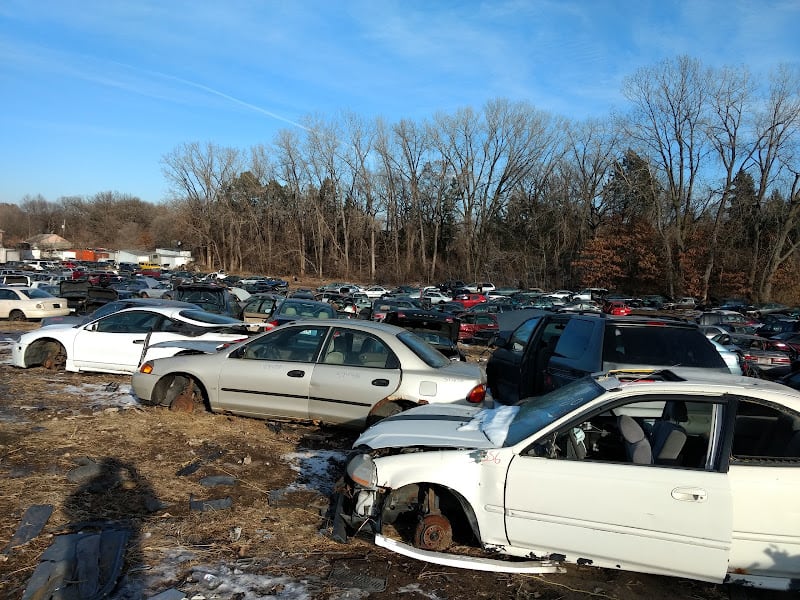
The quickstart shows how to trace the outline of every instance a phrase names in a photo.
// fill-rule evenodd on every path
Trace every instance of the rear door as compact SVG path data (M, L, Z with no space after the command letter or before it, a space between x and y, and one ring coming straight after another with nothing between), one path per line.
M399 387L402 373L395 355L381 339L368 333L344 328L336 328L330 337L311 378L309 396L309 418L354 427L362 427L373 406L392 395Z

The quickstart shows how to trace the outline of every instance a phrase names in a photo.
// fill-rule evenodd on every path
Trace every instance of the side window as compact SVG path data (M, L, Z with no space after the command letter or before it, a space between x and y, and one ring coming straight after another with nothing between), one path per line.
M163 317L159 314L133 311L113 314L97 322L96 331L100 332L121 333L146 333L157 328Z
M532 318L521 325L515 330L509 342L509 347L512 351L521 353L524 352L533 332L541 320L538 318Z
M0 300L18 300L17 296L13 291L0 289Z
M270 360L276 360L294 362L309 362L313 361L327 332L327 327L291 327L287 328L281 327L274 332L257 338L245 346L240 357L247 359Z
M670 398L655 398L617 406L570 424L536 444L532 449L536 455L557 459L582 460L701 469L710 468L709 455L713 431L714 415L722 407L709 402L691 402Z
M800 459L800 415L752 401L739 400L735 417L731 458L731 463L744 463L748 461L759 460L781 461L787 459Z

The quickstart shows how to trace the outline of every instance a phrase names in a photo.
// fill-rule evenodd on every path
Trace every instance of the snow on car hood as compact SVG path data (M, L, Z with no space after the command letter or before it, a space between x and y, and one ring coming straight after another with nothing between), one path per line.
M354 447L367 446L373 449L400 447L471 448L481 449L501 446L506 436L509 426L519 407L503 406L491 409L459 405L447 405L437 404L419 406L382 420L365 431L354 443Z

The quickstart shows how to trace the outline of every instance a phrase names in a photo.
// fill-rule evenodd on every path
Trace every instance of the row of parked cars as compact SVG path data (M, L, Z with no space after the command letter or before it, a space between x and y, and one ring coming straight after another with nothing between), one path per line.
M544 572L563 562L785 589L800 576L800 519L796 519L795 498L800 489L800 394L785 385L730 373L740 364L735 354L711 341L697 323L660 314L634 316L521 309L499 311L485 373L477 363L449 359L427 342L425 334L442 333L451 316L378 298L369 319L343 318L327 301L280 297L273 310L288 319L258 333L241 321L188 306L132 306L75 324L49 325L22 335L12 352L15 366L132 373L132 391L144 403L189 410L195 406L254 417L316 420L362 430L336 493L336 538L370 532L377 543L406 555L433 562L495 571ZM472 545L484 553L454 551Z

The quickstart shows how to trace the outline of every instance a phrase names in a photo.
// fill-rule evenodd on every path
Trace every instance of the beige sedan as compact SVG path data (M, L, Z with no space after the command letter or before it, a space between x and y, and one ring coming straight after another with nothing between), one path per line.
M416 334L399 327L368 321L306 320L277 327L269 332L215 353L187 355L145 362L132 377L133 392L144 403L185 408L200 402L213 411L223 411L251 417L325 422L358 429L411 407L431 403L454 403L482 406L486 403L485 375L477 364L452 362Z

